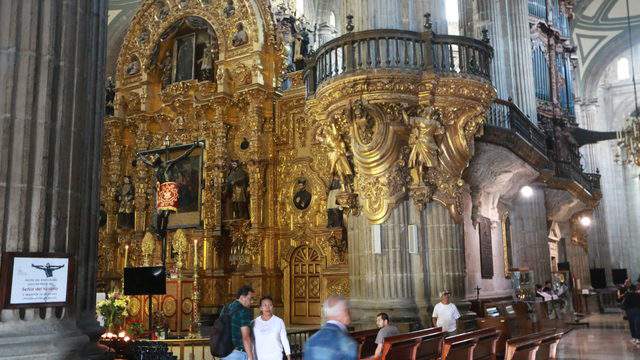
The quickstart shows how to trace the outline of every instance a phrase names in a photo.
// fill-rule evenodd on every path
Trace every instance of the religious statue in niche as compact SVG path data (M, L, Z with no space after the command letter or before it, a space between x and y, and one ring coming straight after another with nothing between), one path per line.
M126 73L128 76L132 76L138 74L140 71L140 63L138 59L134 59L127 65L126 69Z
M155 4L158 13L155 17L156 20L161 21L165 19L169 14L169 10L164 2L159 0Z
M342 227L343 225L343 212L342 207L338 204L337 200L337 196L341 189L340 181L338 177L334 174L331 182L329 186L327 201L327 228Z
M105 115L114 115L114 111L115 89L115 85L111 76L110 76L108 77L107 77L105 93Z
M156 204L157 214L156 227L159 237L165 239L170 214L178 211L180 189L179 188L179 183L172 177L173 173L173 169L176 165L184 160L198 147L203 145L202 142L195 142L188 147L182 154L173 159L169 159L169 140L167 136L163 144L165 149L155 151L149 155L142 153L138 153L137 157L147 165L151 167L155 170L156 176L157 197ZM164 152L165 158L162 157L161 152Z
M366 110L363 103L360 100L355 106L353 112L354 122L356 125L360 139L363 144L370 144L373 139L373 136L375 132L375 122L373 118L369 114Z
M178 82L193 79L194 65L195 39L195 35L194 33L176 39L176 59L175 82Z
M328 129L324 128L317 134L317 140L327 148L329 153L330 167L330 174L338 176L343 191L350 191L348 186L350 177L353 175L351 164L349 163L347 149L345 144L335 125L331 123Z
M200 68L198 78L201 81L208 81L212 80L213 76L213 56L215 49L212 41L208 40L204 42L204 47L201 58L197 62Z
M117 224L120 229L132 229L134 226L134 221L135 217L134 212L134 187L131 181L131 176L124 176L122 185L117 192L116 199L118 206Z
M148 30L145 30L141 32L138 38L138 41L140 45L144 45L147 41L149 38L149 34Z
M161 83L163 89L170 85L172 81L172 55L171 50L167 50L161 64Z
M225 196L227 204L229 204L229 199L231 207L227 206L228 211L227 214L231 215L230 219L249 219L248 194L249 177L238 161L232 161L230 165L230 170L226 180L225 191Z
M409 139L409 145L411 149L409 156L408 165L411 170L411 175L415 186L423 184L423 173L425 167L433 167L437 165L438 159L438 145L436 141L436 136L443 135L445 131L438 119L438 115L436 110L430 107L421 112L421 116L413 118L413 125ZM403 113L406 121L407 114Z
M303 69L305 65L304 60L309 52L309 33L307 29L307 23L304 16L299 19L296 22L294 37L294 48L293 61L297 70Z
M295 191L293 197L293 202L295 207L299 210L304 210L308 208L311 202L312 195L307 189L307 178L298 178L296 182L296 186Z
M98 215L98 219L99 227L102 228L107 224L107 213L104 207L104 203L100 203L100 207Z
M224 15L228 18L232 17L235 13L235 9L234 2L233 0L227 0L227 4L223 10Z
M236 26L236 32L233 37L232 40L232 45L235 47L241 46L248 43L248 35L244 28L244 27L243 23L238 23Z

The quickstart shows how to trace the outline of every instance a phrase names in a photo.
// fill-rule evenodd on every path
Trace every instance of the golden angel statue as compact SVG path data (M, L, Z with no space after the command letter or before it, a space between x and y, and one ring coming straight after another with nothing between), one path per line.
M318 135L318 140L329 149L330 171L331 175L335 174L339 177L341 186L343 191L348 191L349 177L353 175L352 169L348 159L347 150L346 146L342 138L334 124L332 122L327 130L325 127Z
M412 174L415 186L423 184L423 172L425 167L433 167L437 165L438 159L438 145L434 136L445 134L445 130L438 120L438 115L435 109L430 107L421 112L421 116L412 118L412 129L409 138L409 145L411 149L409 156L408 164L409 168L413 169Z

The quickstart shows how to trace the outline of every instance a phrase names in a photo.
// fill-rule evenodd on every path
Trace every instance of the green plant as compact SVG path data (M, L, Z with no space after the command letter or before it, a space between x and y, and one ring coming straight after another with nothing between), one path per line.
M141 323L137 322L134 322L129 324L128 332L133 338L137 338L139 336L144 333L144 329Z

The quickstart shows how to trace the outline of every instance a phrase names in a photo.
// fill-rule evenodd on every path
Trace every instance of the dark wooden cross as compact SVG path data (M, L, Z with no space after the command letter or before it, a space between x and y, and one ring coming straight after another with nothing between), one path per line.
M479 300L479 295L481 288L478 287L480 286L476 286L475 291L476 289L477 297L478 302Z

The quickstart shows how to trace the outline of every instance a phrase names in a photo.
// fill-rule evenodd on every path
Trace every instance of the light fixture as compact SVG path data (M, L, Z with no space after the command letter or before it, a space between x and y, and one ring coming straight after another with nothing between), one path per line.
M591 225L592 221L590 217L588 216L581 216L579 219L580 224L584 227L588 227Z
M525 185L520 189L520 193L523 197L528 198L530 198L532 195L533 197L533 189L531 186Z
M640 116L635 75L635 62L632 38L631 29L631 25L629 7L629 0L626 1L627 11L627 24L629 47L631 54L631 72L634 91L635 109L626 119L624 127L622 131L618 132L618 149L616 152L614 162L624 165L635 164L640 167Z

